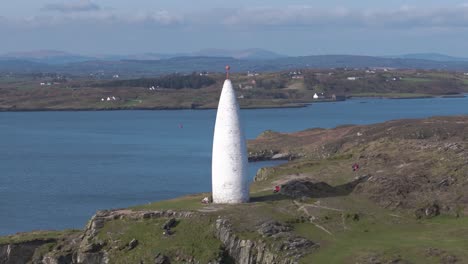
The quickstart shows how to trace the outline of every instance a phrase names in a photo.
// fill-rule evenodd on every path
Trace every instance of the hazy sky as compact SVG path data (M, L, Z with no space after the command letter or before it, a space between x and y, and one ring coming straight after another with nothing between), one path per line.
M127 54L149 52L169 53L194 51L206 48L226 48L231 49L262 48L289 55L336 54L391 55L420 52L435 52L468 57L468 1L440 0L387 1L369 0L329 0L323 1L281 0L116 0L2 0L0 4L0 53L45 49L54 49L87 54Z

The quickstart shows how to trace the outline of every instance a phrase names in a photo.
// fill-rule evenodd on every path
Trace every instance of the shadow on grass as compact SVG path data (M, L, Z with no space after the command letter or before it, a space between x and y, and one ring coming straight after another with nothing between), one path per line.
M288 200L292 199L289 197L281 194L275 193L277 194L273 193L272 194L268 194L261 196L259 196L251 197L250 202L254 203L257 202L268 202L275 201Z
M327 183L323 182L319 182L315 183L310 181L302 180L294 180L287 183L281 186L281 194L289 198L301 198L305 197L310 198L324 198L331 197L346 196L353 192L356 187L360 184L364 182L370 177L365 176L359 178L355 180L342 185L332 186Z

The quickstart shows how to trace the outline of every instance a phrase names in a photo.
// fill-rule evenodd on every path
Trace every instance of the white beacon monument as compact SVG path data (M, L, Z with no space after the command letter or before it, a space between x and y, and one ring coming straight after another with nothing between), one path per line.
M235 93L229 75L230 67L226 66L227 76L223 86L217 112L213 143L212 162L212 189L213 203L229 204L244 203L249 202L249 188L247 167L248 163L247 151L245 137L240 119L239 108Z

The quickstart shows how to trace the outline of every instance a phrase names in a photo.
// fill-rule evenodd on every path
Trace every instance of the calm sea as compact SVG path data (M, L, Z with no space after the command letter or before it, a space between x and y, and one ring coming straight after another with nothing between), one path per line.
M123 111L101 112L34 112L0 113L0 235L42 229L82 228L96 210L131 206L193 193L210 191L211 183L210 177L212 137L216 112L212 110L200 111ZM247 137L253 138L263 131L269 129L286 132L315 127L329 128L344 124L369 124L394 119L427 117L431 116L468 114L468 98L452 99L437 98L406 100L355 99L344 102L314 104L306 108L286 109L243 110L242 115ZM268 162L250 164L250 175L253 179L257 168L276 164Z

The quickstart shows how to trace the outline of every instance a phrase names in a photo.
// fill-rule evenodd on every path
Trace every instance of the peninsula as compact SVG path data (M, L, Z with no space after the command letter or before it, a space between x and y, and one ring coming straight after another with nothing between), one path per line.
M247 264L262 263L464 263L468 261L466 238L468 230L467 192L468 158L468 116L436 117L418 120L399 120L364 126L343 126L332 129L312 129L294 133L265 132L247 143L250 160L287 159L288 163L277 167L261 169L250 189L250 202L232 205L218 204L204 204L200 201L210 194L199 194L129 208L97 212L83 230L53 231L39 231L0 238L0 263L235 263ZM279 193L274 193L275 186L281 187Z

